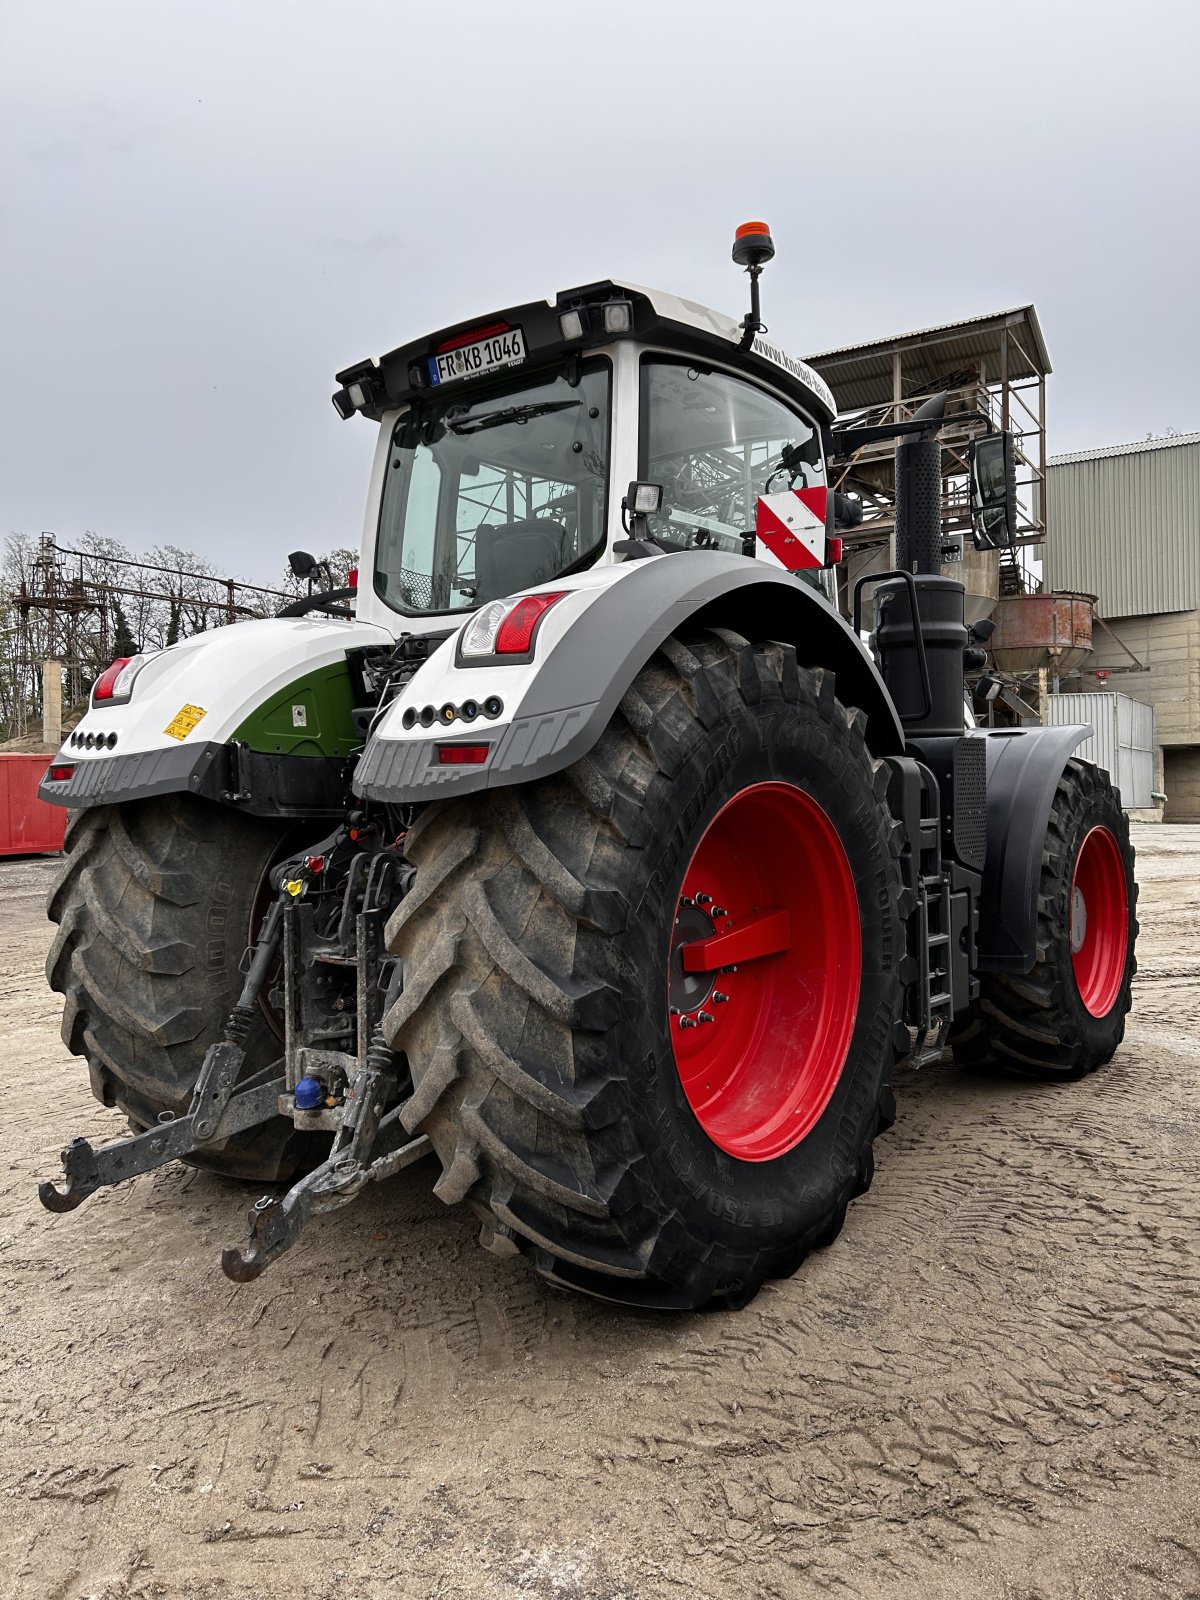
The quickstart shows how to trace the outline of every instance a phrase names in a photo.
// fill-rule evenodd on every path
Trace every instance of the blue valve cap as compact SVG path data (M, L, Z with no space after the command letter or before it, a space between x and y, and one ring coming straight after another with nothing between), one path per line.
M297 1110L313 1110L322 1106L325 1096L325 1091L319 1080L306 1076L297 1083L294 1095L294 1102Z

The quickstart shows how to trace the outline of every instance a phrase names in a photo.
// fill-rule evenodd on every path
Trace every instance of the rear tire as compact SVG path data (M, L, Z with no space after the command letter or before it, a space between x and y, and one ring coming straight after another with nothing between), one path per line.
M447 1204L467 1199L483 1218L482 1243L501 1254L528 1253L548 1280L607 1299L665 1309L745 1303L768 1277L791 1274L811 1249L837 1237L849 1200L872 1180L872 1139L893 1120L890 1067L907 1034L899 1026L905 907L896 830L886 808L886 771L866 750L862 716L836 701L832 674L798 669L792 648L710 631L685 643L669 639L639 676L593 752L566 772L530 784L428 806L408 837L417 879L389 923L388 945L404 961L405 990L383 1023L391 1046L406 1053L415 1087L405 1126L428 1134L444 1167L435 1191ZM766 1139L767 1158L741 1159L719 1145L695 1112L676 1066L669 1009L682 886L711 822L734 798L768 785L823 815L847 864L861 945L843 1038L798 1140ZM829 973L854 945L853 928L821 925L811 903L792 922L797 937L815 943ZM748 840L769 903L769 839ZM779 1029L762 1055L769 1072L787 1057Z
M65 844L66 855L49 895L48 915L59 927L46 964L49 984L65 998L62 1038L70 1051L87 1059L95 1098L124 1111L136 1129L148 1127L164 1113L185 1114L206 1052L219 1037L242 985L241 964L260 885L283 840L283 828L188 796L165 796L79 811L71 817ZM255 1181L280 1181L320 1159L319 1138L298 1134L289 1121L278 1118L197 1152L190 1164ZM264 1016L259 1015L246 1041L244 1079L282 1056L282 1046Z
M1109 1062L1123 1037L1135 966L1137 884L1128 823L1107 774L1090 763L1071 759L1060 778L1052 804L1043 850L1038 899L1035 964L1028 974L982 974L980 996L950 1039L955 1058L965 1066L998 1068L1030 1078L1073 1080Z

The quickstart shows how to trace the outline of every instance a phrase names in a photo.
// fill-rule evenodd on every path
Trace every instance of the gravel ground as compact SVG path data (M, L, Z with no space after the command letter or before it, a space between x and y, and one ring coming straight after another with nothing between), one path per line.
M960 1600L1147 1600L1200 1595L1200 1217L1197 1070L1200 1065L1200 828L1138 828L1142 931L1134 1018L1111 1067L1078 1085L1043 1086L964 1076L948 1065L901 1077L899 1123L877 1146L878 1176L836 1244L739 1313L677 1318L628 1314L554 1295L522 1268L479 1252L472 1218L433 1199L428 1163L313 1226L295 1251L254 1284L234 1287L219 1273L219 1247L243 1236L247 1191L178 1166L140 1178L61 1218L42 1211L33 1188L74 1133L100 1140L120 1132L58 1040L58 1004L41 975L50 933L41 909L53 862L0 863L0 1025L9 1113L0 1185L0 1552L0 1595L70 1599L442 1596L453 1600L691 1600L822 1595Z

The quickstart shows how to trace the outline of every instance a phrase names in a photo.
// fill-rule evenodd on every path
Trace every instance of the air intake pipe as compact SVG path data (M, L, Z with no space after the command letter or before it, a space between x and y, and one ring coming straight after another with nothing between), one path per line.
M914 575L915 618L908 584L900 579L885 580L875 591L875 641L885 681L909 736L923 738L961 735L964 728L964 651L969 641L965 620L965 592L963 584L941 576L941 448L937 438L945 403L944 394L925 404L912 420L929 420L929 429L900 441L896 453L896 507L895 556L897 569ZM918 631L924 647L929 692L922 677Z

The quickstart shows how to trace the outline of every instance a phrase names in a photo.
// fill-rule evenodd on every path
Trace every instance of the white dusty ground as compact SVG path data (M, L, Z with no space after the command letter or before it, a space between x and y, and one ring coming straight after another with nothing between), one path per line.
M43 982L45 863L0 864L4 1150L0 1176L0 1596L205 1598L435 1596L588 1600L830 1595L940 1600L1160 1600L1200 1594L1200 1192L1199 828L1138 828L1143 926L1135 1014L1112 1066L1077 1086L970 1079L946 1066L900 1080L900 1121L878 1147L878 1178L836 1245L740 1313L676 1319L622 1313L553 1295L523 1269L479 1252L473 1220L431 1198L428 1165L324 1221L258 1283L235 1288L219 1273L219 1247L242 1236L246 1191L177 1166L134 1181L63 1218L42 1211L33 1190L71 1134L118 1135L119 1117L98 1107L58 1037L58 1002Z

